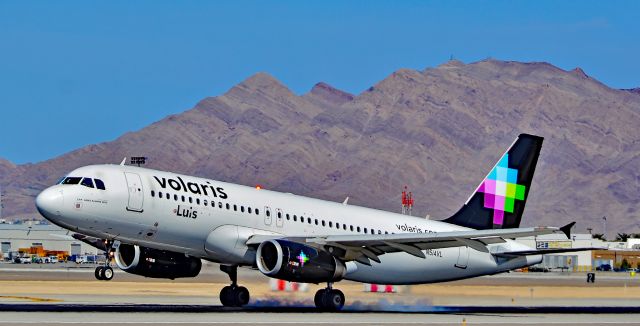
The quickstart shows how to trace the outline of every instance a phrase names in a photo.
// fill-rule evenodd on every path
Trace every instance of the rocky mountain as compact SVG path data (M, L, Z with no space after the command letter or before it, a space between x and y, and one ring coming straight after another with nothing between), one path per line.
M526 63L486 60L470 64L454 61L422 71L401 69L356 96L339 90L325 83L317 83L309 93L298 96L268 74L260 73L233 87L225 95L205 98L189 111L167 117L141 130L124 134L114 141L88 146L40 163L17 166L0 160L0 185L6 194L4 216L35 216L33 198L39 191L75 167L95 163L118 163L126 156L146 156L150 158L147 166L249 185L260 184L270 189L339 201L350 195L350 203L399 212L401 187L408 185L416 197L415 215L444 218L457 210L516 136L523 132L538 134L546 138L525 214L523 225L556 225L578 220L577 231L584 232L588 226L601 233L602 216L607 216L609 232L640 232L640 93L608 88L578 68L568 72L546 63Z

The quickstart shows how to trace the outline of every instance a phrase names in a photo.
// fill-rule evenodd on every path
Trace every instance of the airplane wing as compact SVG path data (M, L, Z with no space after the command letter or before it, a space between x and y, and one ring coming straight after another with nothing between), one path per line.
M107 249L106 245L103 239L101 239L94 237L78 233L75 233L71 236L74 240L78 240L88 244L100 250L106 251Z
M429 233L412 233L367 235L363 234L353 235L335 235L308 237L281 237L269 235L257 235L249 238L246 245L257 245L266 240L282 238L320 248L325 247L337 248L343 250L334 250L342 260L354 260L366 264L370 264L370 260L380 262L378 256L386 253L397 252L404 252L422 258L426 257L422 250L466 246L482 252L489 252L487 245L497 243L505 243L505 239L544 235L545 234L563 233L569 237L569 230L574 222L561 228L553 227L546 227L476 230Z

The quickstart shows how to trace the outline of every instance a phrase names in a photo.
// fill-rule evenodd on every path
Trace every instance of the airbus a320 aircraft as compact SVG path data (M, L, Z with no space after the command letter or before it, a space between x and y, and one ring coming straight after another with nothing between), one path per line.
M591 248L559 249L540 251L515 242L514 238L563 232L568 236L572 223L561 228L553 227L519 228L543 140L537 136L522 134L514 142L456 214L441 222L378 210L261 189L212 180L126 165L92 165L75 169L58 183L42 191L36 198L37 209L48 220L75 233L74 238L87 242L114 256L117 266L123 271L148 277L172 279L197 276L201 268L201 259L218 263L230 277L232 284L221 289L220 300L224 306L241 306L249 303L249 291L237 283L237 266L253 267L271 278L310 283L327 283L327 288L317 291L314 299L316 306L324 310L340 310L345 302L344 294L332 285L342 279L377 284L417 284L448 281L499 273L540 263L543 253L587 250ZM113 272L108 259L106 265L96 268L96 278L104 280L113 279Z

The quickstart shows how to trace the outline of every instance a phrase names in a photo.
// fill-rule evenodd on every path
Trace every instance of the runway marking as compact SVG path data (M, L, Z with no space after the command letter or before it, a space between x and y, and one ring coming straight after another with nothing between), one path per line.
M58 299L42 298L36 297L22 296L18 296L0 295L0 299L4 298L9 299L13 299L26 300L34 302L63 302L63 300Z

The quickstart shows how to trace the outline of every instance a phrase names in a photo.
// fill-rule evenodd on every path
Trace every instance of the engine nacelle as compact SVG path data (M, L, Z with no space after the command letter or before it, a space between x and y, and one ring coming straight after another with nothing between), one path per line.
M198 275L201 269L202 264L200 259L174 252L154 249L127 244L120 244L115 251L115 260L118 267L122 270L130 273L152 278L161 278L172 279L186 277L194 277Z
M309 283L318 283L332 281L337 281L343 278L346 272L346 268L343 262L339 260L324 250L320 250L299 243L278 239L264 241L260 244L257 250L256 257L256 263L260 271L264 274L268 276L289 281Z

